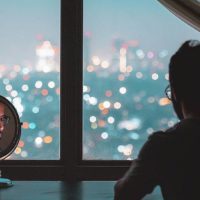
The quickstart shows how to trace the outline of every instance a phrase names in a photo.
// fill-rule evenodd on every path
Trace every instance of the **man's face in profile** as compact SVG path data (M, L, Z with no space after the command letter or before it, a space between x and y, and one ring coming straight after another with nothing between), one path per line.
M5 114L5 105L1 103L0 104L0 139L2 136L3 132L5 128L4 118Z

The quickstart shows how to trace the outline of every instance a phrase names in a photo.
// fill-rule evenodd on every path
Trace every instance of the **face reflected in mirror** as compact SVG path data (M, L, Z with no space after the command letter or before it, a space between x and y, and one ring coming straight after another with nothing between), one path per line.
M5 104L4 104L0 102L0 139L1 139L5 129L5 126L8 124L9 118L5 113Z

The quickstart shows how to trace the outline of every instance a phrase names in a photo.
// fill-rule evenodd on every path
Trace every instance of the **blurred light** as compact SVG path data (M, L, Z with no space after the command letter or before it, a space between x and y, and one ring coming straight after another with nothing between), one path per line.
M12 101L11 97L8 97L7 95L6 99L11 102L12 102Z
M110 90L108 90L105 92L105 96L110 97L112 96L112 91Z
M130 131L133 130L139 129L141 126L141 120L138 118L133 118L129 120L124 120L119 123L118 126L119 129L125 129Z
M124 146L123 145L119 145L117 148L120 153L122 153L124 150Z
M125 55L127 52L126 48L121 48L120 51L120 55Z
M41 93L43 96L47 96L48 94L48 90L46 89L42 89Z
M22 151L21 154L22 157L24 158L28 156L28 155L27 151Z
M29 124L29 128L31 129L35 129L36 128L36 124L32 122L32 123Z
M36 50L36 55L42 58L50 57L54 57L55 53L55 51L50 41L45 41L41 44L43 45L38 46Z
M92 123L91 126L92 129L96 129L98 127L97 124L98 123Z
M136 56L137 55L139 59L143 59L145 56L145 55L142 49L138 49L136 52Z
M84 100L87 101L90 99L90 95L88 94L84 94L83 97Z
M21 152L21 148L19 147L18 146L15 150L15 154L20 154Z
M85 85L83 85L83 93L90 92L90 87L89 87Z
M56 88L56 94L59 95L60 95L60 88Z
M102 112L103 115L107 115L109 112L109 110L107 109L103 109Z
M121 107L121 103L119 102L115 102L114 105L115 110L116 109L120 109Z
M21 89L26 92L27 91L29 90L29 86L27 84L23 84L25 85L22 85Z
M99 65L101 62L100 58L97 56L93 56L92 59L93 64L95 65Z
M14 105L16 108L20 116L20 112L21 114L24 110L24 107L20 104L14 104Z
M162 58L166 57L168 55L168 51L166 50L164 50L159 53L159 57Z
M13 79L17 76L17 73L14 71L13 70L10 74L10 78Z
M169 73L166 73L165 75L165 79L168 80L169 80Z
M54 139L50 136L45 136L43 140L44 140L44 143L48 144L52 142L53 140Z
M52 102L53 101L53 97L51 96L47 96L46 98L47 102Z
M55 86L55 82L54 81L50 81L48 84L49 89L50 88L54 88Z
M104 108L110 108L111 104L109 101L104 101L103 104Z
M97 98L93 97L90 97L89 99L89 103L92 105L96 105L98 102Z
M147 134L151 135L154 131L154 129L150 127L151 128L149 128L146 130Z
M21 67L18 65L14 65L14 67L13 67L16 72L20 72L21 71Z
M34 143L35 141L35 145L37 148L41 148L43 143L43 139L40 137L36 137Z
M93 72L94 70L94 66L92 65L88 65L87 68L88 73L89 72Z
M37 88L41 88L43 84L42 81L36 81L35 86Z
M45 132L46 131L40 130L38 134L39 137L44 137L46 135Z
M136 78L140 79L144 77L143 76L142 72L137 72L136 74Z
M23 74L25 75L29 73L30 72L29 68L23 68L22 71Z
M120 81L124 81L125 77L123 74L120 74L118 77L119 82Z
M133 132L132 131L129 135L130 138L134 140L138 140L140 137L138 133Z
M32 108L32 112L36 114L37 113L39 113L39 107L36 107L36 106Z
M126 94L127 90L125 87L121 87L119 90L120 93L122 94Z
M97 120L95 116L90 116L90 122L93 123L97 121L95 120Z
M126 156L130 156L132 153L133 149L133 145L131 144L129 144L125 146L123 152L124 155Z
M27 122L23 122L22 127L22 128L27 129L29 128L29 123Z
M101 127L105 127L106 123L104 120L99 120L98 122L98 126Z
M120 72L125 73L126 71L126 66L127 62L126 55L127 50L125 48L121 48L120 51L120 62L119 60L120 64Z
M16 97L18 94L18 92L16 90L12 90L14 91L11 91L11 95L12 97Z
M119 145L117 149L120 153L122 153L126 156L130 156L132 153L133 149L133 145L131 144L127 144L129 145Z
M127 65L127 69L126 69L128 73L132 72L133 71L133 67L129 65L128 67Z
M9 84L9 79L5 78L4 77L3 82L5 85Z
M168 127L170 127L174 126L175 122L171 120L169 121L168 122Z
M16 97L13 99L13 103L16 104L21 104L21 98L20 97Z
M153 81L154 80L158 80L159 77L157 73L153 73L152 76Z
M24 147L24 143L21 139L18 144L18 148L19 147L23 148Z
M153 97L148 97L147 101L149 102L147 103L154 103L155 102L155 98Z
M151 51L150 50L147 54L147 57L150 59L154 58L154 53Z
M107 123L113 124L115 121L114 117L110 116L111 117L108 117L107 121L109 122Z
M107 132L103 132L101 135L101 136L103 139L107 139L108 137L108 133Z
M106 69L107 68L109 67L109 62L105 60L106 61L102 61L101 66L101 67Z
M161 98L159 101L159 105L161 106L165 106L171 104L171 101L167 98Z
M7 91L11 91L12 89L12 85L8 84L7 84L5 88Z

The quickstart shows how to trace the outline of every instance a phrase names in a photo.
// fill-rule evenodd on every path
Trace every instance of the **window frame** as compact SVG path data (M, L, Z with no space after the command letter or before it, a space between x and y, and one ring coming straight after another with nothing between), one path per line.
M129 166L131 162L129 161L104 161L82 160L82 79L83 81L82 74L83 26L83 0L77 0L69 1L61 0L61 99L61 111L60 116L61 120L60 139L60 160L4 160L0 161L0 165L1 175L15 180L115 180L122 176ZM73 67L64 67L66 66L75 66Z

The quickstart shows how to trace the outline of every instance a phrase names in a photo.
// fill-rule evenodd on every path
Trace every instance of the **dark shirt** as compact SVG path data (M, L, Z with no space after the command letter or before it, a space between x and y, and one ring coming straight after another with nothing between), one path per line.
M140 200L147 194L152 192L155 186L160 185L163 197L166 200L200 200L200 119L185 119L171 128L165 131L159 131L150 136L148 140L144 145L139 154L138 158L134 160L130 168L123 178L116 183L115 187L115 200Z

